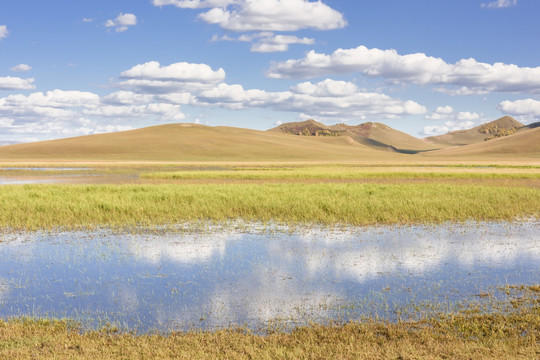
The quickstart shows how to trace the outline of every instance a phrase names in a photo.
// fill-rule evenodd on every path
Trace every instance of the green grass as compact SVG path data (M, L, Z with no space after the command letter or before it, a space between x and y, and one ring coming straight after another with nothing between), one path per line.
M72 228L105 226L120 227L147 226L206 220L221 221L236 219L267 222L272 221L296 224L310 223L363 225L382 224L435 223L450 221L485 220L511 220L516 218L540 216L540 189L536 188L475 185L421 184L289 184L285 184L143 185L18 185L2 186L0 194L0 229L48 229L58 227Z

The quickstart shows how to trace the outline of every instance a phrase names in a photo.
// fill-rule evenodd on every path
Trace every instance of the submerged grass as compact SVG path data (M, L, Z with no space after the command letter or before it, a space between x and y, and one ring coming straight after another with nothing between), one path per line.
M69 321L29 319L15 319L8 321L0 321L0 357L12 359L38 358L43 359L71 358L78 359L131 359L135 358L184 359L304 359L471 359L537 359L540 355L540 309L537 292L531 287L530 291L526 288L528 302L522 302L511 310L486 313L469 310L446 314L417 321L383 322L371 320L340 325L313 325L297 329L289 333L277 331L264 335L251 333L243 329L232 329L217 331L196 331L164 335L148 334L120 333L109 327L100 331L82 332Z
M303 184L285 183L281 184L268 184L158 185L13 185L3 186L0 193L0 227L6 229L47 229L56 227L75 228L90 228L100 226L124 227L161 225L190 221L225 221L235 219L267 222L365 225L378 224L439 223L448 221L487 220L511 220L517 218L540 216L540 189L524 187L502 187L478 185L421 184Z

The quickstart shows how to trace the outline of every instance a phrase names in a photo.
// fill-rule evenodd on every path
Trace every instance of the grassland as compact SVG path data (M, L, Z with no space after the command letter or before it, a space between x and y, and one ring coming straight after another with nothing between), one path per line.
M0 228L9 229L87 228L101 226L124 227L147 226L209 220L222 222L236 219L267 222L273 221L294 224L338 224L361 225L385 224L438 223L450 221L485 220L512 220L518 218L538 217L540 210L540 188L501 186L432 184L386 184L326 183L308 184L286 183L282 184L265 184L107 185L17 185L3 186L0 195Z
M252 168L240 167L210 171L206 170L192 170L186 169L179 171L146 172L141 174L141 178L154 179L188 180L197 179L222 179L253 180L371 180L406 179L420 179L424 180L439 179L529 179L540 180L540 168L529 168L523 171L506 167L503 171L499 168L487 168L483 169L473 168L466 170L462 168L410 167L400 167L396 166L383 168L379 167L326 166L324 167L290 167L286 168L274 167L256 167Z
M43 359L73 358L80 359L132 359L137 358L186 359L397 359L537 359L540 354L540 309L538 305L540 285L507 290L510 296L495 306L501 309L509 307L509 311L497 311L485 312L470 306L456 313L442 314L438 318L390 323L371 321L332 326L315 325L297 329L290 333L276 332L263 335L250 333L241 329L204 332L173 333L168 335L118 333L113 329L81 333L76 326L65 321L17 319L9 321L0 321L0 357L12 359L38 358Z

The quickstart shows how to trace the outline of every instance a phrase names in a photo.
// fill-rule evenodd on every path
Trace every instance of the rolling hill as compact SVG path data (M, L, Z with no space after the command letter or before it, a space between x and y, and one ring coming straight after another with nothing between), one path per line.
M230 127L214 127L192 124L168 124L128 131L84 136L64 139L12 145L0 147L0 161L24 160L49 161L204 161L222 160L239 161L247 160L252 161L299 160L303 161L358 160L365 158L385 158L387 154L356 143L346 136L332 137L294 137L278 133Z
M502 137L513 134L525 126L508 115L503 117L488 123L466 130L455 131L442 135L425 138L425 140L439 147L458 146L468 145L481 142L499 137Z
M378 150L391 151L410 154L444 147L444 145L435 145L422 139L419 139L380 123L369 122L360 124L355 126L343 124L328 126L313 120L308 120L301 122L294 122L283 124L275 128L269 130L269 132L277 132L291 135L327 137L330 136L346 136L361 145Z
M283 124L276 128L266 131L221 126L213 127L194 124L168 124L121 132L92 135L47 141L0 146L0 161L58 161L63 162L90 161L293 161L311 162L364 161L402 161L440 158L444 160L477 157L515 157L540 158L540 122L524 126L508 116L475 128L424 139L418 139L382 124L369 122L354 126L343 124L328 126L313 120ZM456 143L465 145L451 145Z
M510 157L517 160L522 156L540 158L540 127L534 127L524 126L513 134L487 141L483 141L463 146L454 146L449 148L428 152L421 155L432 157L458 158L469 157Z

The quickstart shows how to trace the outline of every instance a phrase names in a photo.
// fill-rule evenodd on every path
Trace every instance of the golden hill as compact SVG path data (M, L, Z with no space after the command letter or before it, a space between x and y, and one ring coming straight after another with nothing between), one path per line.
M419 139L380 123L368 122L354 126L343 124L328 126L313 120L309 120L301 122L294 122L283 124L268 131L303 136L347 136L359 144L378 150L402 152L403 153L414 153L445 147L442 145L435 145L422 139Z
M396 151L406 153L414 153L427 150L430 150L442 147L431 144L422 139L419 139L380 123L368 122L355 126L351 126L343 124L340 124L343 128L356 135L359 142L362 142L361 137L387 146L392 148Z
M346 136L332 137L295 137L275 132L261 131L230 127L213 127L191 124L168 124L128 131L84 136L64 139L12 145L0 147L0 161L22 160L33 161L211 161L285 161L289 160L308 161L356 160L386 158L391 154L374 150L356 143Z
M456 146L445 149L428 152L422 155L433 157L450 157L454 158L467 157L496 157L498 158L507 156L519 160L520 156L540 158L540 127L530 127L526 126L521 128L514 134L487 141L483 141L463 146Z
M488 123L466 130L455 131L442 135L425 138L425 140L433 144L441 147L450 146L457 146L468 145L481 142L499 137L509 136L525 126L508 115L503 117Z

